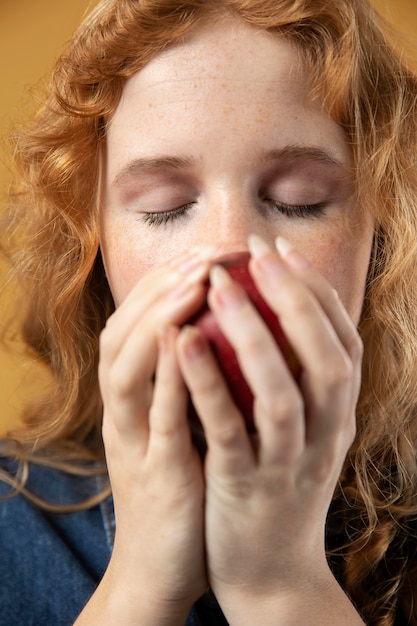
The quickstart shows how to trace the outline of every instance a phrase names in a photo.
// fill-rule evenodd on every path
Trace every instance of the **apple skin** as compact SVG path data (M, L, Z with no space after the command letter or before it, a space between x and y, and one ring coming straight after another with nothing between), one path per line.
M253 394L242 374L234 349L220 330L216 320L206 301L200 309L188 322L201 330L207 339L216 358L227 383L232 396L244 419L249 432L254 432L253 404L254 400ZM299 362L284 333L275 314L261 296L249 272L248 266L251 255L247 252L237 252L217 259L213 262L226 268L233 280L241 285L267 325L276 341L294 378L298 382L301 370ZM188 414L191 425L197 432L199 420L194 407L190 401ZM210 285L208 280L207 291Z

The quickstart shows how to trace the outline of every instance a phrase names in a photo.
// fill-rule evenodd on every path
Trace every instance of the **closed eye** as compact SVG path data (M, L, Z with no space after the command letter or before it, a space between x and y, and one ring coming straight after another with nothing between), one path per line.
M145 224L156 227L165 225L187 215L193 206L195 202L191 202L176 208L168 211L154 212L145 212L141 214L141 219Z
M273 209L290 218L318 218L325 214L325 206L323 202L314 204L294 205L289 205L270 199L266 199L265 202Z
M322 216L325 210L324 203L320 203L300 205L289 205L270 199L264 201L273 209L290 218L317 218ZM141 214L141 218L147 225L156 227L165 225L188 215L195 202L191 202L176 208L168 211L152 212L145 212Z

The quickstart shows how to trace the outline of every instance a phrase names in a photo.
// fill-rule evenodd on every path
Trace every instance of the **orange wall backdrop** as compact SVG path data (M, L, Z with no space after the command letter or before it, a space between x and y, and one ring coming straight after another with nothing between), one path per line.
M14 120L19 120L28 116L33 106L30 88L48 75L57 56L90 5L94 5L94 1L84 0L0 0L0 83L1 87L0 110L0 201L3 201L9 178L8 165L9 158L6 140L10 127ZM27 401L28 395L36 392L37 387L45 385L47 380L40 373L34 380L34 374L39 372L30 361L19 353L19 343L12 354L0 348L0 436L17 423L22 404ZM6 275L5 268L0 265L0 311L5 315L11 295L2 288Z
M0 78L1 82L0 115L0 136L5 139L13 120L29 114L31 108L30 87L48 75L56 57L84 14L96 2L85 0L0 0ZM19 344L16 353L12 355L0 348L0 435L17 423L20 409L28 394L36 391L36 387L46 384L46 380L41 376L36 378L35 385L29 385L34 364L19 354ZM417 0L374 0L375 6L389 19L411 44L401 43L407 47L407 52L417 69L417 59L411 47L417 42ZM0 192L3 199L9 175L7 150L3 141L0 145ZM10 296L0 288L0 311L5 311L9 305ZM6 274L5 269L0 266L0 280L4 283Z

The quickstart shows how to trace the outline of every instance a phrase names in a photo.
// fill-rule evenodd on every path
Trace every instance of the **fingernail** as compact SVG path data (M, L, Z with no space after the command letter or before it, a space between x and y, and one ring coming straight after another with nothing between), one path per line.
M286 239L281 236L278 236L275 241L275 245L277 250L280 254L283 258L284 257L288 254L294 250L294 246Z
M210 272L210 282L214 287L219 288L226 287L232 284L232 280L229 274L225 268L220 265L215 264L211 267Z
M310 265L309 261L299 252L295 248L292 243L280 236L276 238L275 244L276 248L282 258L293 268L298 270L302 270L307 269Z
M288 272L288 269L275 253L271 254L273 252L269 245L258 235L254 234L251 234L248 239L248 246L252 257L256 262L257 267L263 272L270 275L275 275L278 273L284 273Z
M251 254L254 258L259 258L269 253L271 249L267 243L257 234L251 234L248 238L248 244L249 250Z
M184 334L185 341L184 342L184 351L186 356L191 359L195 359L201 357L205 353L206 349L206 344L204 338L201 333L197 331L195 327L189 326L185 326L182 331Z
M210 271L210 282L216 291L215 292L216 301L221 306L230 309L235 309L240 308L245 301L246 297L242 289L236 284L232 280L226 269L219 265L214 265Z

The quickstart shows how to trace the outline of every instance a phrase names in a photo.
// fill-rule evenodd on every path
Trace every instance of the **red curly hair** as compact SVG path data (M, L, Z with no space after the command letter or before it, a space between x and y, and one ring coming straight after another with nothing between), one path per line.
M97 378L98 337L114 306L101 261L97 227L96 203L100 150L105 138L106 122L117 106L125 81L157 55L203 22L230 14L258 28L287 37L298 45L304 57L315 94L320 96L330 114L343 128L354 155L358 201L372 208L377 225L360 328L365 348L362 391L357 412L358 431L341 476L328 521L328 552L342 584L369 626L393 626L395 620L417 626L417 563L414 521L417 517L417 304L416 300L417 270L417 79L390 46L381 20L366 0L127 0L102 0L71 39L56 65L42 108L33 122L16 137L15 154L17 174L10 200L5 240L13 269L20 282L25 304L22 334L32 353L48 367L53 380L47 396L27 407L22 427L11 434L23 458L56 465L82 473L81 461L91 459L105 462L101 436L102 407Z

